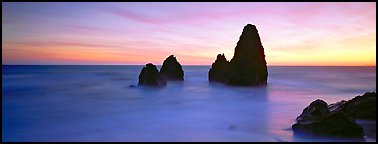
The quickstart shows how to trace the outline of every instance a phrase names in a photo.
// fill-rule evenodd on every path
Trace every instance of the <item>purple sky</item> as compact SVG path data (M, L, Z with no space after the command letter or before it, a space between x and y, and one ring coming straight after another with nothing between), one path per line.
M2 56L3 64L145 64L149 62L156 64L162 64L163 60L171 54L175 55L181 64L188 65L192 64L211 65L218 53L225 53L228 60L232 58L234 49L244 26L249 23L257 26L265 52L268 65L376 65L376 2L328 3L324 2L312 3L308 2L302 3L285 2L263 3L250 2L238 3L209 3L170 3L166 2L148 3L97 3L2 3Z

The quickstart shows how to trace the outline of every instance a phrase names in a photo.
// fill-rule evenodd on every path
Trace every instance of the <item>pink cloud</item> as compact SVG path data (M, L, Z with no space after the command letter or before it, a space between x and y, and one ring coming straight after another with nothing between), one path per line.
M101 29L97 27L88 26L84 25L72 24L68 24L70 25L66 25L65 27L70 30L81 31L93 31L95 32L103 30L104 29Z
M142 23L158 25L173 24L186 24L184 25L198 24L209 21L218 20L223 18L230 17L242 14L245 15L250 10L246 11L214 11L216 12L209 11L203 12L199 11L199 12L194 11L186 12L173 13L167 14L168 16L163 17L159 17L155 15L151 15L133 12L134 11L123 9L108 9L104 10L104 11L115 15L124 18L140 22ZM263 13L262 11L252 11L254 12Z
M79 49L86 52L91 51L106 53L112 56L118 56L127 59L129 55L143 63L141 58L148 60L151 53L155 56L152 61L159 62L171 53L181 55L184 63L197 62L202 62L209 65L220 51L233 51L243 26L248 22L256 25L262 38L263 44L268 51L267 55L279 53L285 51L292 53L305 54L309 52L318 53L324 52L323 48L327 47L327 43L337 45L342 39L375 35L376 18L376 3L199 3L145 3L129 4L109 3L105 6L93 4L92 7L86 5L85 9L74 4L70 5L69 10L73 5L77 11L67 11L68 15L77 15L77 17L60 16L55 19L55 14L43 12L43 15L25 13L20 12L18 17L6 16L3 22L8 23L3 26L5 30L3 44L12 45L2 49L7 54L12 51L12 55L19 58L28 53L14 54L23 51L31 52L61 50L65 47L72 50Z
M104 11L117 15L124 18L133 20L145 23L158 24L163 24L164 22L163 20L157 19L153 17L147 15L139 14L130 10L122 9L123 10L117 9L108 9Z

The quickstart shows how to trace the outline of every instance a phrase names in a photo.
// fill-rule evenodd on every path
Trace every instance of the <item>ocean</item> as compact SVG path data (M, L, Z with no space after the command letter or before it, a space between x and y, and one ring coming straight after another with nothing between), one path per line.
M293 135L291 125L295 123L295 119L313 100L322 99L329 104L342 100L348 100L369 91L376 91L376 67L330 67L292 66L268 66L268 85L258 87L234 87L208 81L208 72L211 66L183 66L185 82L168 82L165 88L130 88L129 85L138 85L138 76L143 66L139 65L130 66L124 65L98 66L54 66L20 66L2 65L2 141L146 141L274 141L361 141L352 139L339 139L323 137L305 137ZM366 135L363 141L376 141L376 135L375 131L376 121L356 120L364 126Z

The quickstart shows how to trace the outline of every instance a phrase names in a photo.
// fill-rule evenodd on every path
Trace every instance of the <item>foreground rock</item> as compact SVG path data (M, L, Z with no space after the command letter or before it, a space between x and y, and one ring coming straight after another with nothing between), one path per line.
M328 107L327 103L323 101L318 99L318 100L314 101L307 107L303 111L301 115L297 117L296 122L292 127L292 129L295 133L326 136L347 137L351 137L355 138L356 137L360 138L364 136L363 128L356 123L355 120L350 117L342 111L335 112L331 112Z
M247 24L244 28L239 40L235 49L234 55L230 62L225 59L224 55L218 55L216 61L212 65L212 67L209 72L209 82L214 82L212 81L224 83L231 85L247 86L256 85L263 85L267 84L267 79L268 75L267 68L264 51L256 26L249 24Z
M167 80L179 80L183 81L184 79L184 72L181 65L174 56L175 55L170 55L169 57L165 59L162 66L160 70L160 73L163 78Z
M145 65L141 71L140 75L139 76L139 81L138 85L143 86L158 86L156 87L166 86L166 81L161 77L159 72L156 67L156 66L150 63L149 63Z
M342 111L346 113L350 116L357 119L376 119L376 93L374 92L368 92L361 96L357 96L354 98L348 101L343 100L339 102L332 104L329 105L330 110L335 112Z
M331 113L326 102L322 100L318 99L314 101L302 111L301 115L296 118L296 121L302 122L305 121L310 121L315 119L319 119L328 115Z

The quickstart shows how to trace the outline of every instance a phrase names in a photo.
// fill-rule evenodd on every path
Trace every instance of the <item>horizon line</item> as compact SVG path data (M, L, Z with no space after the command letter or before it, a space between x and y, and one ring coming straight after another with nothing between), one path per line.
M146 64L144 64L2 64L2 66L142 66ZM295 66L312 67L376 67L376 65L266 65L269 66L290 66L294 67ZM184 66L211 66L211 63L210 65L206 65L190 64L188 65L181 65ZM153 65L158 66L162 66L162 64L157 65L155 64Z

